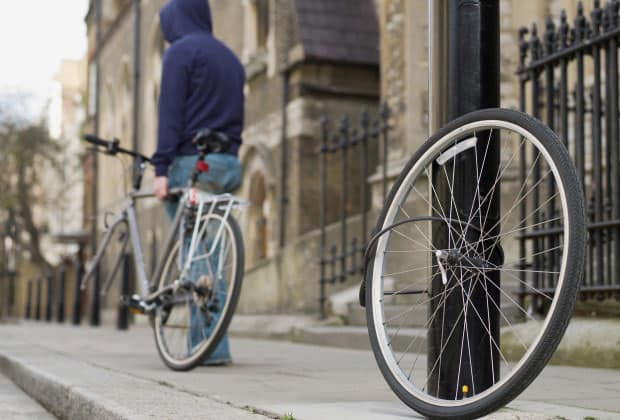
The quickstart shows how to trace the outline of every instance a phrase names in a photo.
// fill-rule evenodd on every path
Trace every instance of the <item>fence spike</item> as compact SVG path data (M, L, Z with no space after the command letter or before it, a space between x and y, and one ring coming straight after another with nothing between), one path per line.
M574 31L573 29L574 37L574 42L583 42L587 35L588 26L586 17L584 15L583 4L580 0L577 6L577 14L575 18L574 25Z
M569 46L570 27L567 20L567 15L565 10L563 9L560 15L560 21L559 32L558 39L559 37L558 47L560 50L565 48Z
M599 36L602 24L603 14L603 10L600 6L600 0L594 0L594 4L593 9L591 13L591 18L593 34L595 36Z
M525 37L529 32L528 27L522 26L519 30L518 34L519 38L520 63L521 68L525 67L525 63L529 47L529 44Z
M350 120L348 115L345 115L340 121L340 128L339 126L340 136L339 147L344 148L348 147L349 145L350 124Z
M540 54L540 47L541 49L540 40L538 34L537 26L534 22L532 25L530 41L530 45L531 55L532 61L536 61L540 57L539 52Z
M556 32L556 28L555 24L549 15L546 20L546 30L544 35L545 53L550 56L555 50Z
M370 124L370 119L369 110L366 108L364 108L361 114L361 116L360 120L362 129L367 130Z
M611 7L610 2L606 3L602 9L602 21L601 23L603 32L607 32L611 29L610 20Z
M618 15L620 7L620 2L617 1L619 0L612 0L610 3L610 24L612 28L613 28L617 27L618 23Z
M328 142L329 134L328 125L328 121L327 116L323 115L320 122L321 126L321 144L319 149L319 153L326 153L328 150Z

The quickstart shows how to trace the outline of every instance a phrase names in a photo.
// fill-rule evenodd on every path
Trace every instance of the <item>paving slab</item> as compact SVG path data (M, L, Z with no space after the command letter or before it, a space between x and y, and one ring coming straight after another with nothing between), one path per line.
M92 395L128 418L134 418L135 411L144 405L150 407L150 418L172 418L179 405L189 408L183 418L261 418L249 412L256 412L277 417L290 413L297 419L415 419L420 418L394 396L381 376L371 352L276 341L232 338L231 342L234 364L228 367L211 368L203 367L185 373L173 372L164 367L157 354L150 329L136 327L127 332L118 332L110 328L69 327L45 324L25 323L18 326L0 327L0 360L16 360L28 368L39 371L42 376L73 387L85 395ZM614 370L550 366L520 398L501 411L492 415L488 419L582 419L589 417L600 419L620 419L620 371ZM223 410L221 416L214 417L214 409ZM134 409L130 414L120 409ZM139 401L127 403L127 398Z

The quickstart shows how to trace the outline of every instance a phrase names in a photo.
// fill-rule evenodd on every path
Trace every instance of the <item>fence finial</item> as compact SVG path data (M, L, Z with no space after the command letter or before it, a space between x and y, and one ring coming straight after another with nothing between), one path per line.
M603 32L608 32L611 28L611 5L608 1L605 5L602 12L602 26Z
M558 43L558 49L563 49L567 47L569 43L569 37L570 29L569 25L567 21L567 15L565 10L563 9L560 15L560 22L558 38L559 38Z
M532 25L530 41L530 45L531 55L532 61L536 61L540 56L540 50L541 46L540 41L538 34L537 26L534 22Z
M525 37L529 32L526 26L522 26L519 30L518 35L519 39L520 63L521 68L525 67L525 62L527 57L527 53L529 48L529 44Z
M575 18L574 25L574 41L579 42L583 41L587 35L588 25L586 17L584 15L584 11L583 4L580 0L577 6L577 14Z
M593 9L591 13L592 29L593 35L595 36L599 35L602 23L603 14L603 10L600 6L600 0L594 0Z
M545 53L550 56L555 50L556 34L556 28L555 24L549 15L546 20L546 30L544 35Z

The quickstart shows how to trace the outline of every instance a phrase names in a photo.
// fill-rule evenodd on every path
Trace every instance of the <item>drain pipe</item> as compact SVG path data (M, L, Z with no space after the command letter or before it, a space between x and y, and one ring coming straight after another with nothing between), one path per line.
M141 0L134 0L134 34L133 75L133 108L132 123L133 127L132 140L132 148L137 151L139 148L139 126L140 104L140 73L141 39Z
M287 145L288 127L288 120L287 109L289 101L290 90L289 86L290 76L290 69L285 69L282 74L282 97L281 120L281 163L280 191L279 214L280 227L279 228L279 245L282 249L286 243L286 221L288 200L287 189L287 182L288 172L287 157L288 149Z
M95 24L96 36L95 67L95 100L94 131L96 135L99 135L100 104L100 52L102 37L102 0L95 0ZM91 242L91 251L94 255L97 249L98 201L98 180L99 176L98 159L98 154L96 150L92 150L93 168L93 180L91 204L92 209ZM90 326L100 326L100 270L97 268L94 273L93 282L93 289L90 316Z

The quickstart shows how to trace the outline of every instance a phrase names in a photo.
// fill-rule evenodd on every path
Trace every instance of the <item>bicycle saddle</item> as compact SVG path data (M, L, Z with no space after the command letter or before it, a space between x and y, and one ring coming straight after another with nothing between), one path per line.
M192 141L192 143L200 152L211 153L219 153L226 152L229 148L232 141L226 134L208 129L201 129L196 135Z

